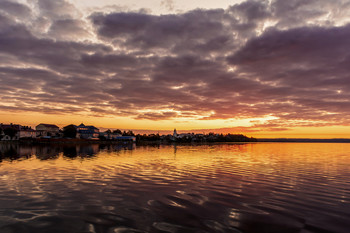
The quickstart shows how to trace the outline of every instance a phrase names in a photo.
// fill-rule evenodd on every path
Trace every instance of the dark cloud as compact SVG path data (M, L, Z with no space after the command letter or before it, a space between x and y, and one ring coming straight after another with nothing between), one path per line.
M74 17L74 16L78 17L80 16L81 18L82 14L75 8L75 6L67 1L63 0L54 0L56 1L48 0L34 0L38 9L40 12L41 16L42 16L54 19L70 19Z
M57 39L70 40L74 40L74 39L78 40L81 38L86 38L91 36L91 34L85 27L85 22L80 20L68 19L62 19L64 20L59 20L55 21L52 23L48 33L51 37Z
M266 129L279 132L293 126L346 125L350 123L345 116L350 113L350 78L349 73L350 49L350 21L342 9L349 9L349 2L338 0L334 4L327 1L304 1L300 0L282 1L247 1L232 6L227 9L195 10L183 13L163 15L154 15L144 12L95 12L84 19L82 13L67 1L33 0L29 6L13 1L2 1L0 13L0 109L4 111L35 111L53 114L89 114L93 116L127 116L137 119L158 120L184 118L202 120L255 118L268 117L269 121L252 123L256 130ZM13 16L17 14L25 15L26 20Z
M119 46L123 46L129 49L137 48L144 50L153 50L162 49L167 53L171 52L176 53L181 52L188 52L194 49L198 52L202 50L210 50L214 51L222 48L217 44L221 42L226 43L226 48L232 46L230 41L232 37L229 26L226 29L223 23L224 10L196 10L184 14L176 15L165 15L157 16L139 13L117 13L105 15L101 13L95 14L91 16L91 20L97 28L99 36L105 40L110 41Z
M258 23L259 21L267 19L272 17L271 13L269 10L269 6L268 1L264 0L260 1L246 1L240 4L236 5L233 6L228 9L228 11L236 21L242 24L254 23Z
M6 14L11 17L17 18L28 17L32 14L31 9L25 5L17 3L17 2L2 0L0 3L0 12L2 12Z
M142 119L155 120L172 119L176 117L177 117L177 113L173 112L166 112L156 113L152 112L154 113L145 113L138 115L139 116L135 119Z
M250 41L239 51L232 56L227 58L229 62L239 67L239 72L244 72L247 76L258 78L263 82L271 83L273 86L266 90L260 89L257 94L277 100L278 97L283 97L284 101L288 101L292 105L289 111L285 111L289 114L278 114L274 111L279 118L294 119L295 117L313 120L324 118L333 119L329 113L340 113L347 114L349 107L349 91L350 85L349 66L345 65L349 58L350 53L347 48L349 48L350 44L348 39L350 35L350 25L345 26L329 28L316 27L298 28L285 31L273 30L268 31L263 35ZM301 109L304 114L300 114Z
M349 1L337 0L332 1L324 0L311 0L307 1L303 0L289 0L291 1L275 0L271 5L271 11L278 20L277 27L282 29L288 29L292 27L317 26L316 25L322 24L325 26L332 26L333 20L336 19L338 13L345 10L346 5L344 3Z

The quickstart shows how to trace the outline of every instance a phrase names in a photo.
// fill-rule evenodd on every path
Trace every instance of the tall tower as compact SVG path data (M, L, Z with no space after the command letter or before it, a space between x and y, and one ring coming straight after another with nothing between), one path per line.
M176 138L177 137L177 133L176 129L174 129L173 136L174 137Z

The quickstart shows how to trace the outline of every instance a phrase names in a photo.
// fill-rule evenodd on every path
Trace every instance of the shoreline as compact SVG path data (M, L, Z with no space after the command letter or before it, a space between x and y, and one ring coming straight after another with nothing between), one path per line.
M61 145L98 144L134 144L142 146L153 145L193 145L228 144L245 144L268 143L350 143L350 139L257 139L257 141L247 141L243 142L237 141L224 141L197 142L178 142L174 141L170 142L166 141L136 141L136 142L128 140L104 140L82 139L35 139L33 140L16 140L0 141L0 144L8 144L31 145Z
M125 140L104 140L84 139L25 139L23 140L16 140L0 141L0 143L7 144L13 144L34 145L38 145L57 144L121 144L134 143L133 141Z

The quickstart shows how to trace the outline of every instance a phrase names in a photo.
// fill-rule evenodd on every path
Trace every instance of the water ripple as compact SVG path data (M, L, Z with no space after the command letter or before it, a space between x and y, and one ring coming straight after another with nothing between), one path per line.
M229 144L186 146L132 147L128 148L96 145L67 146L50 148L40 147L30 148L31 155L21 155L20 149L17 155L2 159L0 165L0 233L11 233L64 232L69 233L176 232L291 233L331 233L347 233L350 225L350 144L345 144L340 148L335 144L300 144L259 143L241 145Z

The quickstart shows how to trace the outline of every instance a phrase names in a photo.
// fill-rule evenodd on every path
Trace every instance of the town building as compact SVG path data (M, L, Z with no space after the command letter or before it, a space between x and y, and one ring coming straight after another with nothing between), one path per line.
M36 131L31 128L32 127L26 126L22 126L18 124L2 124L1 122L0 127L1 131L0 136L1 140L18 140L22 138L35 138L36 136Z
M21 126L19 133L19 138L35 138L36 136L36 131L30 127L28 126Z
M129 141L136 142L136 137L134 136L117 136L113 139L121 141Z
M101 132L99 133L99 137L101 137L105 139L112 140L122 136L122 134L116 133L114 133L109 130L110 131Z
M58 137L60 136L59 127L53 124L44 124L42 123L36 126L36 136L39 137Z
M78 126L76 126L77 132L77 138L88 139L97 139L99 136L99 129L93 126L87 126L82 123Z

